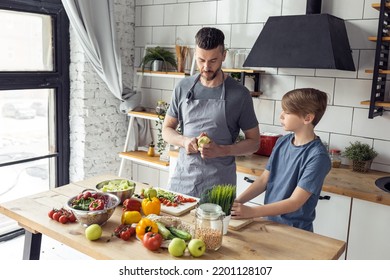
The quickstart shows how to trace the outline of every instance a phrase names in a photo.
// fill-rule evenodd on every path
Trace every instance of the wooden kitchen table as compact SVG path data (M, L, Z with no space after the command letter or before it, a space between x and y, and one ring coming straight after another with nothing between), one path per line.
M63 225L56 221L52 220L48 217L49 210L53 208L61 208L69 198L88 188L95 188L96 184L104 180L120 178L114 175L102 175L83 181L73 183L48 191L3 203L0 206L1 213L17 221L26 231L23 259L39 259L42 233L95 259L112 259L116 260L129 259L145 260L178 259L170 255L167 250L162 248L155 252L149 251L138 241L134 237L128 242L111 235L113 231L119 224L122 211L120 205L106 224L102 226L104 235L97 241L90 241L85 238L84 233L85 228L77 223ZM217 251L208 251L199 259L232 260L246 260L263 259L280 260L294 259L298 260L317 259L323 260L332 259L338 259L343 253L345 249L345 242L291 227L264 220L258 220L237 231L229 230L226 236L224 234L222 247ZM194 217L189 213L179 218L192 224ZM137 189L146 188L143 184L137 182ZM186 255L179 259L193 259Z

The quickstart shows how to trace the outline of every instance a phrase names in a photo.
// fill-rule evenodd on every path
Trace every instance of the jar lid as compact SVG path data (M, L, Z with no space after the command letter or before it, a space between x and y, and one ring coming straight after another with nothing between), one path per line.
M220 218L224 213L222 210L221 206L216 204L210 203L203 203L205 204L200 204L196 210L196 214L200 216L199 217L203 218L216 219Z

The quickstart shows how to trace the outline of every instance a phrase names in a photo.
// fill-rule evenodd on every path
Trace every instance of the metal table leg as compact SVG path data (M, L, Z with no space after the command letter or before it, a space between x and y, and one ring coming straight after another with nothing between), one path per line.
M25 240L24 245L23 260L39 260L40 258L40 253L41 245L42 235L43 234L39 233L34 234L26 230L25 231Z

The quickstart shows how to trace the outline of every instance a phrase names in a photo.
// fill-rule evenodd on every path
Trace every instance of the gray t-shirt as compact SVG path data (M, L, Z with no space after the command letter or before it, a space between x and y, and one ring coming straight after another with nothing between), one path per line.
M234 142L238 136L240 129L244 131L258 126L258 122L254 110L253 101L248 89L229 76L225 81L225 90L226 94L225 99L226 100L225 113L228 127L232 136L232 142ZM185 135L185 130L182 126L183 119L182 114L181 104L187 100L187 93L192 86L197 76L196 75L180 80L178 85L173 92L171 102L167 114L170 116L178 119L184 135ZM221 97L222 85L214 88L209 88L202 85L200 81L195 86L194 91L194 99L218 99ZM203 131L199 131L200 134Z

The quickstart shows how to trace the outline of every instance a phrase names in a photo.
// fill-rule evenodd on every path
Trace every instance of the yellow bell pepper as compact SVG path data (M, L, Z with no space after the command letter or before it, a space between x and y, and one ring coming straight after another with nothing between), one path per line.
M142 202L142 210L145 216L152 214L160 215L161 208L161 204L160 200L156 197L151 197L153 198L147 197L149 198L144 198Z
M122 213L121 220L121 224L129 224L138 223L141 219L142 217L140 212L136 211L126 211Z
M143 236L148 232L158 233L158 224L153 221L147 218L142 218L138 223L136 227L136 234L138 238L142 241L143 240Z

